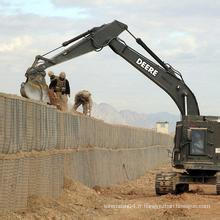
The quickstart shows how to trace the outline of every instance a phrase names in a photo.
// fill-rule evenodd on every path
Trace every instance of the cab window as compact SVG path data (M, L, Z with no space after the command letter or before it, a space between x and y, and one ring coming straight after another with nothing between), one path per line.
M205 146L206 130L204 129L192 129L192 138L190 148L190 154L193 155L204 155L205 153Z

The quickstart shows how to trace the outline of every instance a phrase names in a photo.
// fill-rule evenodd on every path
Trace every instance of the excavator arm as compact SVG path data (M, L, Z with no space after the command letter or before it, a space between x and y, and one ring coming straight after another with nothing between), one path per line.
M166 64L155 54L147 47L141 39L137 38L136 41L140 45L157 61L159 65L156 64L134 50L117 36L127 29L129 33L127 25L115 20L111 23L96 27L70 40L63 43L61 47L65 47L74 42L74 44L56 55L49 59L42 56L37 56L32 66L27 71L25 75L27 79L25 83L22 83L21 90L21 95L28 98L39 99L37 100L47 101L47 86L45 80L45 69L90 52L93 51L100 51L103 47L108 46L115 52L159 86L172 98L178 107L182 115L199 115L199 108L195 97L191 90L187 86L180 75L170 66Z
M181 115L199 115L199 109L198 104L194 95L192 92L184 82L182 78L178 76L176 71L172 67L165 64L160 60L157 60L163 65L162 67L156 64L147 58L137 52L128 46L122 41L119 39L114 39L109 45L113 51L122 57L133 66L141 72L160 87L173 99L181 113ZM141 39L137 39L138 43L141 44L145 47L147 47ZM158 56L154 58L159 59Z
M49 102L48 93L48 87L45 80L46 73L45 70L49 67L56 65L84 54L88 53L95 50L99 50L108 45L112 39L116 38L120 33L127 29L127 25L117 21L113 21L112 23L106 24L99 27L92 28L92 29L70 40L65 42L59 47L51 51L52 52L63 47L65 47L74 42L80 40L74 44L51 58L44 57L51 52L43 55L44 56L37 55L31 67L27 69L25 74L26 78L26 82L22 83L21 86L20 92L22 96L28 98L45 102Z

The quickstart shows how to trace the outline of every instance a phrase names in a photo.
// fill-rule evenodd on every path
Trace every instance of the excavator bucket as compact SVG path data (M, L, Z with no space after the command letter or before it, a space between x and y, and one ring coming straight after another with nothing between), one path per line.
M32 72L33 68L29 68L26 73L27 80L21 84L20 92L22 97L28 98L34 100L41 101L47 103L49 103L49 99L48 92L49 90L45 80L45 76L46 74L44 71L40 72Z
M42 84L35 82L29 81L21 84L20 92L23 97L28 98L34 100L42 101L48 103L49 103L48 90L48 86L43 84Z

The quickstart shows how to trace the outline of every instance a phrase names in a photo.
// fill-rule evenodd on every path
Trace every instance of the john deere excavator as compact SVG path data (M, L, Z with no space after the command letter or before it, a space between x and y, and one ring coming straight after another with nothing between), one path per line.
M45 69L63 62L93 51L99 51L104 47L108 46L117 54L123 58L138 70L164 90L173 100L176 104L181 114L181 121L177 122L172 159L172 164L174 168L181 169L181 172L171 172L161 173L156 175L155 186L156 194L161 195L169 193L180 193L188 191L190 184L212 184L216 185L217 194L220 194L220 117L212 116L200 116L198 104L194 95L185 83L180 73L170 65L163 62L140 38L136 38L128 29L127 25L116 20L112 22L92 29L72 39L65 42L59 47L41 56L36 56L35 60L31 67L27 70L25 75L27 79L21 86L21 95L28 98L48 102L48 88L45 82ZM127 31L136 41L142 47L151 55L158 64L156 64L127 45L123 40L118 37L123 31ZM53 51L73 44L51 58L44 57Z

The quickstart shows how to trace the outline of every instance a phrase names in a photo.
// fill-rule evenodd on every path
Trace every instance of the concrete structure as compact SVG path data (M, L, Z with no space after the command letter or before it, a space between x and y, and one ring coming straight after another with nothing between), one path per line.
M157 133L153 130L117 125L108 124L93 118L66 113L62 113L52 106L48 106L39 102L29 100L19 97L0 93L0 210L25 208L29 197L33 195L41 195L56 198L61 194L65 177L80 181L89 186L99 185L104 186L123 182L127 180L134 179L144 174L148 170L160 165L168 160L168 155L167 151L173 144L173 138L166 134Z
M156 125L156 132L167 134L169 133L169 124L166 120L165 122L157 122Z

